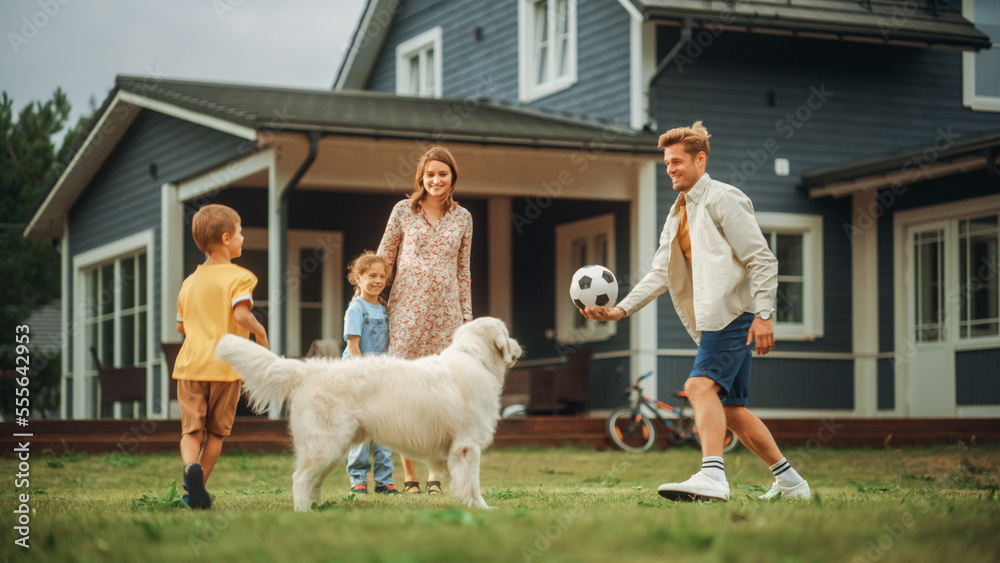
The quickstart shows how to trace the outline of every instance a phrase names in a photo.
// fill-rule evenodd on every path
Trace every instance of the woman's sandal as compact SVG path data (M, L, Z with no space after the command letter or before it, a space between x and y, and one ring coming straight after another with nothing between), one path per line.
M427 481L426 484L427 493L430 495L435 494L441 494L442 490L441 489L441 485L440 481Z
M421 491L419 486L419 482L413 481L404 481L404 493L411 494L419 494Z

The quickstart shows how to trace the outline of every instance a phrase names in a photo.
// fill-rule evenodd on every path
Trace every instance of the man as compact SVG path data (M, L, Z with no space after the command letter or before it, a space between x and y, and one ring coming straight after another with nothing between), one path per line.
M776 479L770 490L760 498L808 499L811 495L807 482L788 464L763 422L746 408L753 343L759 356L767 354L774 346L772 315L777 285L777 262L757 224L750 199L735 187L714 180L705 172L709 153L708 132L699 120L690 127L674 128L660 137L658 146L664 149L664 160L675 191L680 193L665 222L651 270L615 308L595 307L581 311L585 317L600 321L617 321L636 312L668 289L681 321L699 346L692 371L684 387L693 408L702 443L703 469L684 482L662 484L658 494L670 500L728 500L730 492L722 458L725 429L730 428L748 448L770 467Z

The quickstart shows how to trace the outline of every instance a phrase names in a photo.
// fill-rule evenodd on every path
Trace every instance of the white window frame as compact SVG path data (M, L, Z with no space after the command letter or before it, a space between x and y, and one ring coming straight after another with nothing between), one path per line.
M88 273L91 269L115 262L115 276L120 274L119 260L146 253L146 361L138 365L144 365L146 369L147 389L146 406L150 405L152 398L152 374L153 358L157 356L154 352L153 333L153 304L154 234L151 229L73 256L74 302L73 309L73 354L74 418L88 418L100 415L94 408L96 398L91 391L93 385L99 390L99 386L91 382L96 381L96 370L87 372L87 360L90 356L86 341ZM116 290L114 298L115 328L114 332L115 348L114 366L121 366L120 296ZM116 404L114 410L116 419L121 417L121 405Z
M572 241L587 237L592 239L599 235L605 235L608 247L606 264L601 264L613 271L616 261L615 223L613 213L558 225L556 229L556 289L555 293L556 317L556 341L568 344L576 344L606 340L617 334L617 323L586 320L582 329L575 326L574 320L582 317L569 296L569 289L572 277L576 269L573 264L571 255Z
M935 341L917 343L914 334L915 314L909 292L897 290L897 305L897 317L905 320L896 324L897 340L901 342L912 342L919 346L950 346L956 351L986 349L992 349L1000 346L1000 335L965 337L961 336L959 306L962 295L955 290L961 291L959 276L959 240L958 223L963 220L1000 213L1000 196L993 195L958 202L899 212L894 218L894 232L897 260L905 259L908 266L913 264L912 240L905 235L914 229L929 227L939 222L944 232L945 257L944 270L945 292L943 302L945 320L943 325L944 337ZM912 268L908 268L896 274L896 287L912 288L914 284Z
M978 53L965 51L962 55L963 67L963 101L965 106L978 111L985 111L1000 112L1000 96L987 96L977 94L975 88L975 59ZM975 1L983 2L986 0L962 0L962 15L971 22L975 23ZM991 37L993 44L991 49L1000 49L1000 37Z
M568 64L566 76L555 75L558 61L557 50L554 46L554 40L557 35L556 31L557 19L554 15L559 0L519 0L519 94L521 102L529 102L569 88L577 82L577 0L566 0L568 13L567 22L567 48ZM541 1L546 1L548 13L547 17L549 45L547 50L548 68L552 70L548 79L536 85L534 78L537 74L538 62L535 58L536 48L535 40L536 32L534 21L534 6Z
M396 48L396 91L398 95L410 96L433 97L437 98L442 96L442 28L439 26L418 35L399 44ZM411 83L410 74L410 62L415 56L418 60L418 71L420 84L415 85ZM421 92L421 85L426 83L426 75L427 71L432 72L432 92ZM429 65L426 60L428 51L433 52L433 62Z
M774 328L776 340L813 340L824 336L824 284L823 261L823 219L821 215L796 214L768 212L758 212L755 217L766 238L770 233L783 234L797 234L802 236L803 264L803 323L778 322L775 317Z

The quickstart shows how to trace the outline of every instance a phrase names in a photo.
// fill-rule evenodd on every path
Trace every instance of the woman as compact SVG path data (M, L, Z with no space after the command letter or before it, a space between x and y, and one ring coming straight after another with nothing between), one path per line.
M433 147L422 156L417 167L414 192L394 206L377 253L395 273L388 303L390 339L388 354L411 360L439 353L449 345L453 332L464 322L472 320L470 258L473 227L470 213L451 198L459 175L453 155L444 147ZM401 458L404 470L404 493L420 493L414 460ZM441 493L440 481L430 472L426 485L428 494Z

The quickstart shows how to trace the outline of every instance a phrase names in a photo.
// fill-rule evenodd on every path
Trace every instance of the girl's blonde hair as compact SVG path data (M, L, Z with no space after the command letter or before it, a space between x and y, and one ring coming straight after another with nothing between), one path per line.
M423 176L430 161L438 161L443 163L449 167L451 172L451 188L444 206L445 211L449 210L454 206L455 202L452 195L457 184L458 176L457 164L454 157L447 148L435 146L424 153L417 166L415 178L415 191L408 196L411 201L411 209L413 213L417 213L420 209L420 202L426 197L427 193L426 189L423 185Z
M378 263L382 264L386 272L387 278L389 273L387 264L384 259L371 250L366 250L347 266L348 273L347 278L348 282L355 288L354 296L357 297L361 295L360 284L361 277L370 270L373 264ZM385 299L379 294L379 302L384 305L386 304Z

